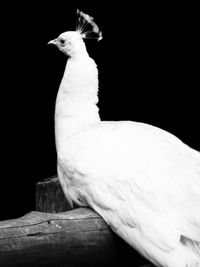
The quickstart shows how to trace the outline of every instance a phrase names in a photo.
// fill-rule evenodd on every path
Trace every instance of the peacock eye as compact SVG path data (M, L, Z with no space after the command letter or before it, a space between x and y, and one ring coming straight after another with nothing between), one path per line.
M65 39L61 38L60 41L61 45L64 45L65 43Z

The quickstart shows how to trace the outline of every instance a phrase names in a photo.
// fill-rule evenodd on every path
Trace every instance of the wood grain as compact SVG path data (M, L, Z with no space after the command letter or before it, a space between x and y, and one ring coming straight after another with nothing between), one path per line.
M71 208L67 202L63 193L57 177L55 176L36 184L36 211L31 212L21 218L10 220L0 222L0 266L5 267L16 266L59 267L98 266L118 266L134 267L132 266L141 267L148 262L122 240L111 231L109 227L101 217L95 212L88 208L81 208L70 210Z
M49 178L48 178L43 181L37 182L36 185L36 210L39 211L52 213L56 213L71 210L70 204L67 201L65 197L62 189L57 176L53 176Z
M89 209L78 209L58 214L53 214L37 212L32 212L21 218L13 220L4 221L0 222L0 266L16 266L15 264L22 266L79 266L83 265L88 266L102 266L105 264L111 263L116 249L114 237L106 223L96 213Z
M70 211L55 214L39 212L32 212L18 219L4 221L0 222L0 266L4 267L17 266L30 266L44 267L52 266L57 267L100 266L114 266L119 264L126 266L138 266L146 262L143 258L138 255L134 250L112 232L109 227L99 215L90 209L79 208Z

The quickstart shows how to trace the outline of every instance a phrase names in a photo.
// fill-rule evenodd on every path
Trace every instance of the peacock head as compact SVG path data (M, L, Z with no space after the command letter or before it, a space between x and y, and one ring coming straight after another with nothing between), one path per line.
M70 57L74 57L78 55L87 55L85 44L83 40L83 39L87 39L91 38L99 40L103 39L102 38L102 32L101 32L91 16L88 15L77 9L78 23L75 31L68 31L61 34L55 39L48 42L48 44L52 44L57 46L62 52Z
M58 38L54 39L47 43L50 44L52 44L57 46L61 52L62 52L70 57L77 56L75 55L83 54L87 53L85 45L83 41L83 39L80 33L76 31L68 31L59 35Z

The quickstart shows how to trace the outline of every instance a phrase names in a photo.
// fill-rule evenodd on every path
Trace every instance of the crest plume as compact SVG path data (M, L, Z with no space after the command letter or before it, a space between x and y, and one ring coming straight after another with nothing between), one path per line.
M78 9L77 10L77 16L78 22L76 27L76 31L78 31L84 39L96 39L99 41L103 38L102 33L99 29L99 28L95 22L93 17L86 14Z

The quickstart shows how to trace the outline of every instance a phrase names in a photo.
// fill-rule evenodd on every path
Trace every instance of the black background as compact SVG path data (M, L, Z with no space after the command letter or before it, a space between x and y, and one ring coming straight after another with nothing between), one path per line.
M199 73L196 69L199 65L198 45L197 40L199 33L195 6L158 6L148 5L144 3L139 6L118 6L110 7L101 5L95 7L77 6L71 7L59 1L54 4L19 4L1 7L1 82L1 148L2 164L0 184L0 201L1 205L0 220L18 217L30 211L35 209L35 186L36 182L55 174L56 170L56 153L54 139L54 108L56 95L67 59L56 47L46 45L48 41L55 38L62 32L75 29L76 17L76 7L93 16L103 32L104 39L100 42L93 40L86 40L87 49L90 55L98 63L100 84L99 101L100 113L102 120L134 120L152 124L173 133L193 148L200 150L199 107Z

